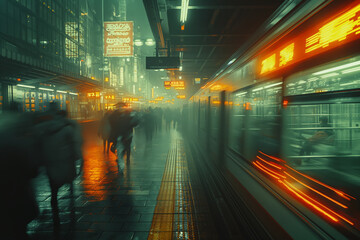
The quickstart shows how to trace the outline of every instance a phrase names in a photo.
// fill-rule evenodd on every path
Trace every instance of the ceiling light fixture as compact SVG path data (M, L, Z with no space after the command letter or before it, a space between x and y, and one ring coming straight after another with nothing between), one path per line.
M187 19L188 9L189 4L189 0L182 0L181 7L180 21L183 26L184 24L185 23Z

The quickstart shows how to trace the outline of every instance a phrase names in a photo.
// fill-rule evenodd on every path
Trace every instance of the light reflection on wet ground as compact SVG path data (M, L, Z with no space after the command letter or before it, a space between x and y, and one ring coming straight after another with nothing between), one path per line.
M171 142L178 137L179 133L173 130L169 133L164 131L156 134L152 142L146 142L140 130L136 130L131 158L129 162L125 162L124 170L119 170L115 155L111 153L103 153L102 142L96 135L97 129L96 123L85 123L84 128L84 165L83 174L74 181L74 196L70 195L69 186L63 186L59 192L59 202L61 225L59 235L53 235L52 218L50 204L50 190L44 171L35 179L36 195L40 208L40 216L29 224L28 232L32 239L51 239L55 238L66 239L147 239L152 224L154 212L157 201ZM178 237L187 239L187 233L177 232ZM201 219L209 218L204 215Z

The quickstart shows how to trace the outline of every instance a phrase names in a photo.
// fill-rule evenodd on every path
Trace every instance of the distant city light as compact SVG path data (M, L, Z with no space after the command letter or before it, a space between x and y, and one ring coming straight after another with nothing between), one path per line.
M144 43L139 39L136 39L134 42L135 46L143 46Z
M145 45L150 46L154 46L155 45L155 41L152 39L148 39L145 41Z

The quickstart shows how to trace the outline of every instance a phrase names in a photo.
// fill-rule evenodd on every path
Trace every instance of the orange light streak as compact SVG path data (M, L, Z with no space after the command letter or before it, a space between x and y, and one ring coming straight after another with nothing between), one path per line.
M323 208L340 218L345 221L352 225L354 225L354 223L337 213L320 203L307 195L298 189L294 186L289 183L288 183L284 180L287 184L291 185L291 187L297 191L298 192L299 192L306 197L312 201L319 205ZM322 210L323 213L326 211ZM328 214L330 215L329 212Z
M269 165L281 170L282 169L284 169L282 167L274 163L269 162L258 156L257 157L257 158Z
M261 151L259 151L260 153L272 159L280 162L284 162L285 164L285 161L279 158L272 156L269 155L264 153Z
M297 171L297 170L294 169L287 165L286 165L288 168L305 177L325 187L333 191L342 197L348 200L350 200L350 198L357 199L343 192L332 187L317 180L307 175Z
M308 204L332 220L336 222L340 221L339 220L322 209L304 197L291 187L289 183L287 183L284 179L284 182L283 183L280 179L279 182L281 183L288 189L292 192L298 197L300 198ZM301 192L300 190L299 192ZM304 195L306 195L305 193Z
M348 208L348 207L329 197L313 188L304 183L293 176L286 172L284 172L285 174L301 184L306 187L320 195L324 197L338 205L344 208Z
M267 170L272 173L283 178L286 178L286 176L276 172L263 165L263 164L257 161L256 161L259 165Z
M268 170L264 169L255 162L252 162L254 165L264 172L277 179L280 180L280 178L267 171Z

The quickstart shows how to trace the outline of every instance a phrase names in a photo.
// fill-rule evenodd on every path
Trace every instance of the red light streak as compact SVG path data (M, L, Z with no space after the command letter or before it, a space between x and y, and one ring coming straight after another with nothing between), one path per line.
M279 180L280 178L267 171L268 170L264 169L255 162L252 162L254 165L264 172L275 178Z
M339 222L340 219L346 222L351 225L354 225L354 223L348 219L319 202L310 196L303 192L293 185L286 180L286 175L292 179L299 183L303 186L325 198L343 208L348 209L348 207L323 193L308 185L295 177L289 173L284 171L285 176L275 170L271 170L268 166L263 165L266 164L279 170L284 170L284 167L275 163L266 160L259 156L256 157L263 162L264 164L257 160L253 161L253 164L259 169L265 173L278 180L278 182L282 184L298 198L316 210L323 215L329 218L335 222ZM334 188L311 177L296 170L285 164L285 167L318 184L331 190L340 196L348 200L357 199L341 191ZM279 162L286 162L279 158L274 157L259 151L261 154Z
M285 178L287 177L283 175L272 170L268 168L259 162L257 161L255 162L265 169L270 172L274 174L283 178Z
M336 219L336 223L338 220L334 217L329 214L331 213L328 213L324 210L319 207L320 206L328 211L345 221L352 225L354 225L354 223L337 213L333 211L327 207L315 200L293 186L285 180L283 181L292 187L291 188L295 189L294 190L300 193L307 198L311 200L309 200L305 202L311 201L315 202L311 204L313 207L316 206L316 210L317 209L324 214L331 217L332 218ZM317 206L314 203L318 204L319 206ZM303 197L302 199L304 199Z
M258 156L257 157L257 158L269 165L276 168L282 170L280 169L284 169L282 167L274 163L269 162Z
M288 189L298 197L302 199L305 202L317 210L321 213L323 214L332 220L336 222L340 221L339 220L322 209L304 197L296 191L291 187L289 186L290 184L285 181L284 182L280 181L279 182L281 183ZM297 190L300 192L302 191ZM305 195L306 197L306 194L302 194ZM309 197L308 197L308 198L312 199Z
M272 159L280 162L284 162L285 164L285 161L279 158L272 156L269 155L264 153L261 151L259 151L260 153Z
M304 186L315 192L320 195L335 203L340 206L344 208L348 208L348 207L329 197L322 193L311 187L299 180L294 177L288 173L287 172L283 172L290 177Z
M350 200L350 198L357 199L347 194L332 187L317 180L305 174L301 173L287 165L286 165L288 168L305 177L325 187L333 191L342 197L348 200Z

